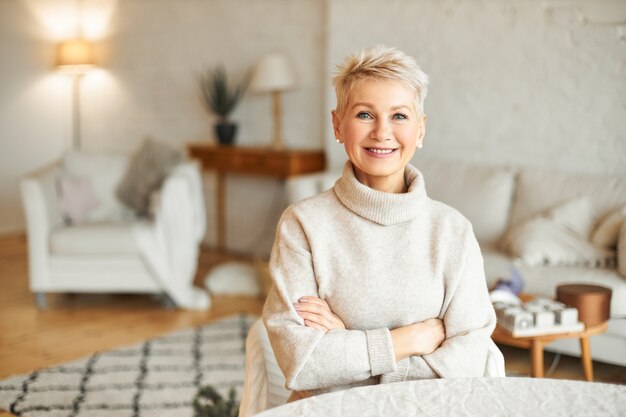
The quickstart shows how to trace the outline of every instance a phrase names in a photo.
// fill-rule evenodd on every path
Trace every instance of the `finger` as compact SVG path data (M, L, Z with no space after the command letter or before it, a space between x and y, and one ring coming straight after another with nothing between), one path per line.
M309 303L318 305L329 309L330 310L328 303L324 300L320 298L313 296L305 296L307 297L303 297L298 300L302 303Z
M307 302L308 303L298 303L294 305L294 308L298 311L303 311L310 312L330 317L333 313L329 310L331 309L326 309L319 305Z
M318 314L300 311L299 314L303 319L311 321L323 326L327 328L331 328L331 323L328 318Z
M328 332L328 329L325 327L319 324L308 320L304 320L305 325L308 327L309 327L321 330L325 332Z

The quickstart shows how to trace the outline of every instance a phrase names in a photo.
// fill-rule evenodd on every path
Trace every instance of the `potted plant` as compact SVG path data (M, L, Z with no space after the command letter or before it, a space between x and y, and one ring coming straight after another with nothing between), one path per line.
M201 77L200 83L202 92L203 102L208 111L218 116L219 120L215 127L217 137L219 142L223 144L229 145L233 144L236 133L237 125L228 119L228 117L236 107L240 99L243 95L247 87L247 77L240 83L231 88L228 84L226 73L222 66L207 70L205 75Z

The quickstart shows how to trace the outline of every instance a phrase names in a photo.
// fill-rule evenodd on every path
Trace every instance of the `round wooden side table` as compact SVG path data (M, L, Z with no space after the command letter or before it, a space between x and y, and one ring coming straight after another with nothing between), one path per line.
M543 378L544 374L544 360L543 349L546 344L556 340L570 338L577 338L580 340L581 352L581 361L583 368L585 379L590 382L593 381L593 369L589 338L594 335L603 333L607 330L608 322L604 322L593 326L586 326L585 330L577 332L533 336L521 337L514 337L506 330L497 325L492 335L492 339L497 343L520 348L530 349L531 355L531 376L538 378Z

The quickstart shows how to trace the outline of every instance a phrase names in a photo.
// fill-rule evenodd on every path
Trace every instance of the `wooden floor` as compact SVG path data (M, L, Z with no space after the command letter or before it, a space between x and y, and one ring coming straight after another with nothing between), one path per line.
M28 289L26 241L23 235L0 237L0 378L31 371L36 368L50 366L87 355L97 350L103 350L135 343L150 337L208 322L236 313L260 314L263 302L259 299L244 297L214 297L211 309L205 312L172 310L165 309L159 300L147 295L48 295L48 310L41 312L35 307L34 298ZM502 347L507 363L507 374L528 375L530 371L530 361L527 351L514 348ZM594 372L596 381L626 384L626 368L594 362ZM583 375L578 358L563 356L555 372L548 377L583 380ZM211 266L224 259L206 250L201 256L199 269L196 280L198 284ZM553 355L546 352L546 367L550 365ZM11 415L0 411L0 416Z

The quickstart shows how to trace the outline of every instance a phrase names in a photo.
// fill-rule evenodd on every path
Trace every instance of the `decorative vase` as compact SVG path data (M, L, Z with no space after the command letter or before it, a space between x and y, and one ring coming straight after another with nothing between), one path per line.
M217 138L219 143L223 145L234 145L236 133L237 129L237 125L235 123L225 122L220 122L215 126L215 130Z

